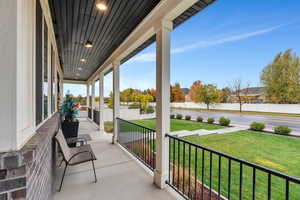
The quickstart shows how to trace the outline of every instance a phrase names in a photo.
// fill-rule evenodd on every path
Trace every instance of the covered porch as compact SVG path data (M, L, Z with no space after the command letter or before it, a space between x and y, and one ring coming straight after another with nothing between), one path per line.
M89 134L93 140L88 143L91 145L98 160L95 161L95 166L98 179L98 183L93 183L93 171L90 163L87 163L71 167L68 169L61 192L56 192L54 196L54 200L63 200L68 199L79 200L83 199L90 200L97 198L102 199L112 199L137 200L142 198L147 200L153 199L168 200L181 198L169 189L161 190L153 185L153 172L145 167L118 145L111 145L112 134L104 133L100 134L97 127L85 118L80 118L80 125L79 134ZM62 165L57 171L55 185L58 189L64 167Z

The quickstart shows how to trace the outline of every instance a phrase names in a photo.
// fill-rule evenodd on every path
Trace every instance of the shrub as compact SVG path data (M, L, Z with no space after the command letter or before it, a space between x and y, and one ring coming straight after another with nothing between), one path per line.
M200 116L197 117L197 122L202 122L203 120L204 119Z
M209 124L213 124L215 120L213 119L215 118L209 117L207 120L207 121Z
M191 116L190 115L186 115L185 118L185 120L191 120Z
M173 114L171 114L170 117L171 119L175 119L175 115Z
M253 122L252 124L251 122L250 129L256 131L261 131L265 128L265 124L260 122Z
M176 114L176 119L182 119L183 116L180 114Z
M288 135L292 130L286 126L278 126L274 128L274 132L277 134L283 134Z
M222 126L229 126L229 125L231 121L230 119L223 117L222 116L219 120L219 124Z

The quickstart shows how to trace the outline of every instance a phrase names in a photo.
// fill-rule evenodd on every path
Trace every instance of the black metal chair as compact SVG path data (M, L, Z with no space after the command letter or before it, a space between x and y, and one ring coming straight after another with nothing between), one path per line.
M66 140L61 130L56 134L55 139L59 145L60 148L63 156L63 161L65 162L65 166L62 178L58 192L59 191L61 191L62 186L66 170L69 165L72 166L80 164L91 161L92 163L94 174L95 179L95 183L97 182L97 178L95 170L94 161L96 158L94 154L90 145L88 144L82 145L84 146L79 146L74 148L70 148L67 144Z

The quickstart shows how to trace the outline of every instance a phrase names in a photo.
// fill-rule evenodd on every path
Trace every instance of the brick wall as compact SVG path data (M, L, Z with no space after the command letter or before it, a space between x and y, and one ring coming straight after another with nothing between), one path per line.
M59 115L55 114L52 118L47 121L42 127L38 129L36 134L27 142L21 150L12 152L0 153L0 200L6 200L10 199L17 200L25 199L36 200L49 200L53 199L53 192L54 190L53 185L55 174L55 144L53 141L53 137L58 129L58 119Z

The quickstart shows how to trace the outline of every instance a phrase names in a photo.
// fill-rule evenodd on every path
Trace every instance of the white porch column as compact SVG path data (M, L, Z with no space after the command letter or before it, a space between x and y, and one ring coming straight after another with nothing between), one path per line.
M166 186L165 182L168 177L168 142L168 138L164 136L170 131L170 33L172 29L172 22L167 21L163 21L157 29L156 34L156 88L157 92L156 97L156 168L154 172L154 182L159 188L163 188Z
M95 82L92 82L92 89L91 104L91 118L93 121L93 112L95 104Z
M86 85L87 94L86 97L86 105L88 108L90 104L89 100L90 102L90 97L89 99L90 95L90 85L88 82Z
M117 140L118 132L118 128L117 117L119 117L120 111L119 112L120 106L120 99L119 82L119 78L120 80L119 73L119 69L120 63L119 61L115 61L113 64L113 122L114 128L112 142L113 144L118 141Z
M104 131L104 73L100 73L99 78L99 127L100 133L103 133Z

